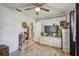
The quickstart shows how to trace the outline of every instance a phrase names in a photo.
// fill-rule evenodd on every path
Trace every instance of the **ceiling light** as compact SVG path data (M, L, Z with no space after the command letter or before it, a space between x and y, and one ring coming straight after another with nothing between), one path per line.
M37 6L35 9L36 12L39 12L40 10L39 6L38 8Z

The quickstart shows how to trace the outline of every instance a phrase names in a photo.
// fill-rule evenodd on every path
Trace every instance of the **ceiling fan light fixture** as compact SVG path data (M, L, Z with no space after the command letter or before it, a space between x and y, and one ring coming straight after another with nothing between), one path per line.
M35 10L37 12L41 11L40 10L40 7L36 7Z

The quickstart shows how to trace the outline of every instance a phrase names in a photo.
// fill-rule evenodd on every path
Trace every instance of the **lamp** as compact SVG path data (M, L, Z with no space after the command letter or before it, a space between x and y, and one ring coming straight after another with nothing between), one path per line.
M36 12L39 12L40 10L39 6L38 8L37 6L35 9Z

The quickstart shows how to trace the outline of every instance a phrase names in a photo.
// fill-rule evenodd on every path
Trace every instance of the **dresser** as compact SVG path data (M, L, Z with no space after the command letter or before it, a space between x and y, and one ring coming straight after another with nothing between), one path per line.
M0 46L0 56L8 56L9 54L9 47L3 44L1 45Z
M68 29L62 29L62 39L63 47L63 51L69 52L70 50L70 30Z

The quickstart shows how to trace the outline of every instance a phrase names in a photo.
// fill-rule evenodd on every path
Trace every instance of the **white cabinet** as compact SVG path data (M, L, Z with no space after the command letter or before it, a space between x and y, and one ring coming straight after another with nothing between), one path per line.
M42 44L46 44L50 45L50 41L51 43L50 39L51 41L50 37L40 37L40 43Z
M44 37L40 37L40 40L39 41L41 44L44 43Z
M54 41L54 47L62 48L61 47L61 37L57 37L57 39L55 36Z
M54 46L54 39L51 37L49 41L49 45L52 46Z
M62 36L63 46L63 50L69 52L70 50L70 33L69 29L62 29Z
M56 47L61 48L61 37L40 37L40 39L39 43L47 45Z

